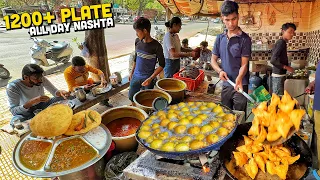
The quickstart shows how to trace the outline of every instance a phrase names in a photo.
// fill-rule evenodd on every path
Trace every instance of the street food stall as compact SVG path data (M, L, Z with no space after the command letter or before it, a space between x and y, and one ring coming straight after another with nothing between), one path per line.
M12 158L13 165L19 172L25 175L38 178L83 179L105 179L106 156L115 145L115 152L120 153L139 149L143 151L137 159L121 170L123 179L201 179L303 179L310 174L310 170L313 165L311 147L310 116L303 107L307 107L304 100L298 99L299 92L292 91L295 84L287 84L289 88L282 97L273 95L270 100L256 103L251 111L254 116L252 122L248 122L244 112L232 110L220 103L220 95L207 93L208 83L203 81L204 77L198 79L200 83L190 90L182 71L177 78L157 80L156 89L140 91L134 97L134 104L111 108L100 114L88 108L128 87L128 81L124 80L117 88L110 88L106 91L92 92L85 94L85 99L78 96L70 102L55 104L40 112L30 121L30 132L24 135L15 146ZM177 1L158 1L173 13L180 13L188 15L208 15L217 13L219 7L216 1L185 2ZM299 55L311 58L310 62L315 61L319 48L310 47L311 51L306 55L304 48ZM197 77L207 75L218 76L204 69L200 71ZM249 29L258 29L254 24L244 24ZM296 75L291 73L292 79L296 79ZM258 57L263 53L257 51ZM311 37L315 33L312 28ZM301 45L304 40L301 35ZM313 6L312 2L306 5ZM257 9L262 8L257 4ZM195 79L192 83L198 83Z

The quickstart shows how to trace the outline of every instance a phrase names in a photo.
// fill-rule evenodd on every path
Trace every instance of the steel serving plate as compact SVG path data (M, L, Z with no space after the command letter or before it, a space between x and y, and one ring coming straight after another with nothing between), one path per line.
M218 105L219 104L222 108L225 113L230 113L234 115L236 115L235 125L228 135L222 138L217 142L215 143L200 149L187 151L183 152L169 152L153 149L147 145L147 143L139 137L138 136L141 126L143 126L143 122L147 120L147 119L143 121L137 131L136 136L137 141L144 147L153 153L160 156L171 159L176 159L176 160L188 158L197 157L200 155L213 150L218 151L223 144L231 137L232 137L238 125L238 122L240 117L235 114L230 108L219 103L215 103Z
M80 171L94 164L98 161L105 155L108 150L110 146L112 141L111 137L112 137L110 132L105 125L101 124L98 127L82 135L78 135L66 137L57 138L53 140L41 139L32 136L31 132L22 137L17 144L14 149L12 158L14 167L21 173L29 176L41 178L47 178L61 176ZM56 147L61 143L65 141L74 138L79 138L90 146L97 152L97 156L82 165L75 168L63 171L57 172L49 172L49 166L51 163ZM29 140L34 140L48 142L52 143L51 149L45 163L39 170L32 170L27 168L21 163L20 158L20 151L23 144ZM94 132L97 132L99 137L93 139L92 136ZM98 144L100 143L104 141L104 144Z

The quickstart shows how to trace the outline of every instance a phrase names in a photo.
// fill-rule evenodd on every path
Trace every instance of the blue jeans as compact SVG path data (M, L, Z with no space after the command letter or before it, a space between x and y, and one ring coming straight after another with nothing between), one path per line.
M175 73L179 72L180 68L180 59L165 59L165 63L164 72L165 78L172 78Z
M285 75L284 77L272 77L272 92L278 95L284 95L284 84L286 79Z
M62 97L53 97L47 102L42 102L29 108L28 111L21 114L17 114L13 116L10 122L10 125L14 126L13 125L15 121L20 120L22 122L31 119L35 116L34 111L38 109L40 109L42 110L46 108L52 104L59 101L64 100Z
M148 78L143 78L137 77L133 75L133 76L130 82L129 94L127 95L129 95L129 99L133 102L133 96L138 92L141 90L149 89L153 89L156 81L156 79L153 79L149 85L148 86L144 86L140 85Z

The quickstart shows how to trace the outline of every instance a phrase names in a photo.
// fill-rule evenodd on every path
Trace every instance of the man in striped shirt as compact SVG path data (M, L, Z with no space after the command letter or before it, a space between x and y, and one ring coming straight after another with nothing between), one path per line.
M133 102L133 97L135 93L136 93L142 89L152 89L155 83L157 75L162 71L165 65L163 50L161 44L157 40L153 39L150 35L151 24L149 20L143 17L141 17L134 23L133 27L136 32L137 37L135 44L135 51L136 57L134 61L133 67L129 77L130 82L129 99ZM157 61L159 63L159 67L155 69Z

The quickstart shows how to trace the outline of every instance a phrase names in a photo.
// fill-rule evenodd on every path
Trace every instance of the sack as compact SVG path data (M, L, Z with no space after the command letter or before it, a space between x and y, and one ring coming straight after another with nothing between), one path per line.
M80 55L86 58L89 58L90 56L89 50L88 49L86 45L86 43L84 43L82 44L83 48L81 51Z

